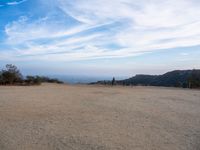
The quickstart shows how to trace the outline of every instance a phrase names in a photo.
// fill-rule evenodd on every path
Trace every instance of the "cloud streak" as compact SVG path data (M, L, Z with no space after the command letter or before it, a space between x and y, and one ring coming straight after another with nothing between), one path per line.
M7 6L18 5L23 3L27 1L28 0L17 0L19 1L14 1L4 2L0 2L0 7Z
M8 2L7 5L17 5L27 1L28 0L20 0L22 1L18 1Z
M140 55L164 49L170 49L178 47L187 47L199 45L200 41L200 32L199 28L200 24L200 3L195 0L187 1L189 0L170 0L166 1L158 0L109 0L111 1L103 0L75 0L71 1L61 0L56 0L52 9L56 13L62 13L65 17L61 17L58 19L50 13L45 16L32 20L30 16L22 16L18 19L6 25L5 32L7 37L4 44L9 45L10 53L0 53L6 57L9 57L13 59L30 59L64 61L86 60L90 59L115 58L127 57ZM13 2L7 5L15 5L25 2L26 0L17 2ZM77 23L72 25L72 20ZM64 22L69 19L71 21Z

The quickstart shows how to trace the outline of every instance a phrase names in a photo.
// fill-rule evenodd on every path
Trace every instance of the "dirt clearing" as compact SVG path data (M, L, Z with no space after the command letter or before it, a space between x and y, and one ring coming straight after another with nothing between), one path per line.
M20 87L0 87L0 150L200 150L200 91L196 90L189 90L170 88L140 87L116 87L88 86L74 85L76 86L65 85L45 84L40 86Z

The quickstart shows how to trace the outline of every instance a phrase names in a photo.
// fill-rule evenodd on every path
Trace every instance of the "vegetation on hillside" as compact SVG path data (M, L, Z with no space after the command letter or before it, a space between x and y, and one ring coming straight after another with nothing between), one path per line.
M200 70L195 70L177 70L163 74L164 75L137 75L128 79L116 81L115 82L116 85L133 86L139 85L146 86L156 86L173 87L192 88L200 88ZM91 84L96 84L113 85L112 82L112 81L100 81Z
M14 65L10 64L7 64L5 68L0 71L0 85L39 85L44 82L51 83L62 83L64 82L57 80L59 79L51 79L47 77L35 76L27 76L24 78L22 74L21 74L19 69Z

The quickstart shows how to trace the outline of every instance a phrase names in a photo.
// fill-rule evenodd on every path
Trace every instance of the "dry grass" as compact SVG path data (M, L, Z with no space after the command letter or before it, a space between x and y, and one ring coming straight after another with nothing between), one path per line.
M74 86L49 84L45 84L41 86L19 87L0 87L0 150L200 150L200 91L164 88L146 87L114 87L92 86L82 86L78 85Z

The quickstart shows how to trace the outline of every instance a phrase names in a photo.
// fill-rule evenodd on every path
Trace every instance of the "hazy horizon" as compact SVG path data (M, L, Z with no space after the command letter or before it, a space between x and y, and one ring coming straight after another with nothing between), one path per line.
M200 2L197 0L170 0L166 1L158 0L112 0L108 1L104 0L75 0L71 1L59 0L4 0L0 2L0 66L5 66L5 64L15 64L25 74L54 75L66 75L98 77L130 77L139 74L161 74L173 70L200 69L200 32L199 28L200 24Z

